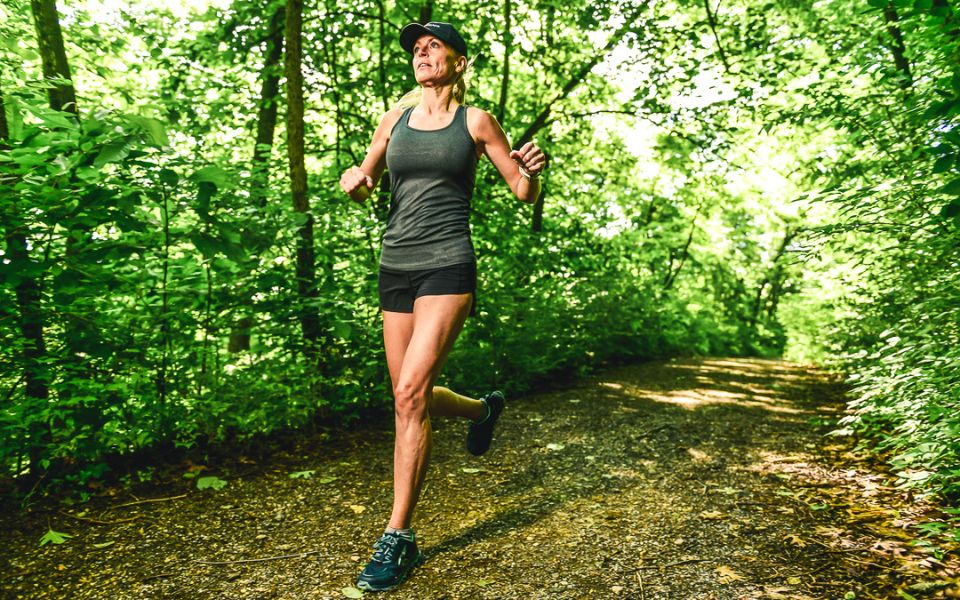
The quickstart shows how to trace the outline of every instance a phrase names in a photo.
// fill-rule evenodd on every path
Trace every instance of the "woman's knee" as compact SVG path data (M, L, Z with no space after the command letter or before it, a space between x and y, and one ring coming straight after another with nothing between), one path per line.
M410 382L400 381L394 390L395 408L398 415L402 417L423 417L428 413L431 394L422 386L416 385Z

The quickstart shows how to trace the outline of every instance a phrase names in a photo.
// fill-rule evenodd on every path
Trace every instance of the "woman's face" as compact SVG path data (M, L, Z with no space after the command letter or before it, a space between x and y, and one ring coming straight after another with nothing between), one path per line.
M433 35L424 35L414 43L412 57L412 64L417 82L428 87L449 83L455 80L465 65L466 59Z

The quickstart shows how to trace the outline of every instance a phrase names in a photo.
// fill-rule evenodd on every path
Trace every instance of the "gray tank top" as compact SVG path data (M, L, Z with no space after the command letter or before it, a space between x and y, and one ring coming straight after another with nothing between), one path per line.
M379 263L388 269L413 270L448 266L476 260L469 227L470 204L474 187L477 161L474 142L468 130L466 120L467 108L460 105L450 125L438 130L420 130L411 128L408 123L412 108L406 109L392 130L386 154L386 163L390 174L391 204Z

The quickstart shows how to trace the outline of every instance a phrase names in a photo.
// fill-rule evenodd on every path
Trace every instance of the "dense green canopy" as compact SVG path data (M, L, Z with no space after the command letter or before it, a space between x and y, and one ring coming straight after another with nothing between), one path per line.
M34 477L49 470L72 481L100 477L112 456L173 445L190 447L241 440L390 402L376 303L376 265L389 199L385 191L360 206L338 191L339 173L360 162L381 114L415 83L397 32L411 20L457 22L474 56L467 102L496 115L514 143L536 140L551 159L541 199L533 208L517 201L489 163L479 168L472 226L480 263L479 307L449 361L444 378L467 393L494 383L515 392L607 361L678 354L780 355L846 368L855 382L846 430L859 430L890 454L904 481L955 496L960 488L958 224L960 217L958 102L958 9L951 0L753 0L646 2L354 2L71 2L7 0L0 10L0 202L4 240L0 265L0 455L7 476Z

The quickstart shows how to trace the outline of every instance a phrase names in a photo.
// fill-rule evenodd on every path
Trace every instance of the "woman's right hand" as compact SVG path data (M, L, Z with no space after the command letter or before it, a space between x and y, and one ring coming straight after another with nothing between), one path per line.
M361 201L367 198L373 190L374 184L372 178L367 175L358 167L354 166L347 169L342 175L339 182L342 190L352 198L357 201ZM366 190L361 189L366 186Z

